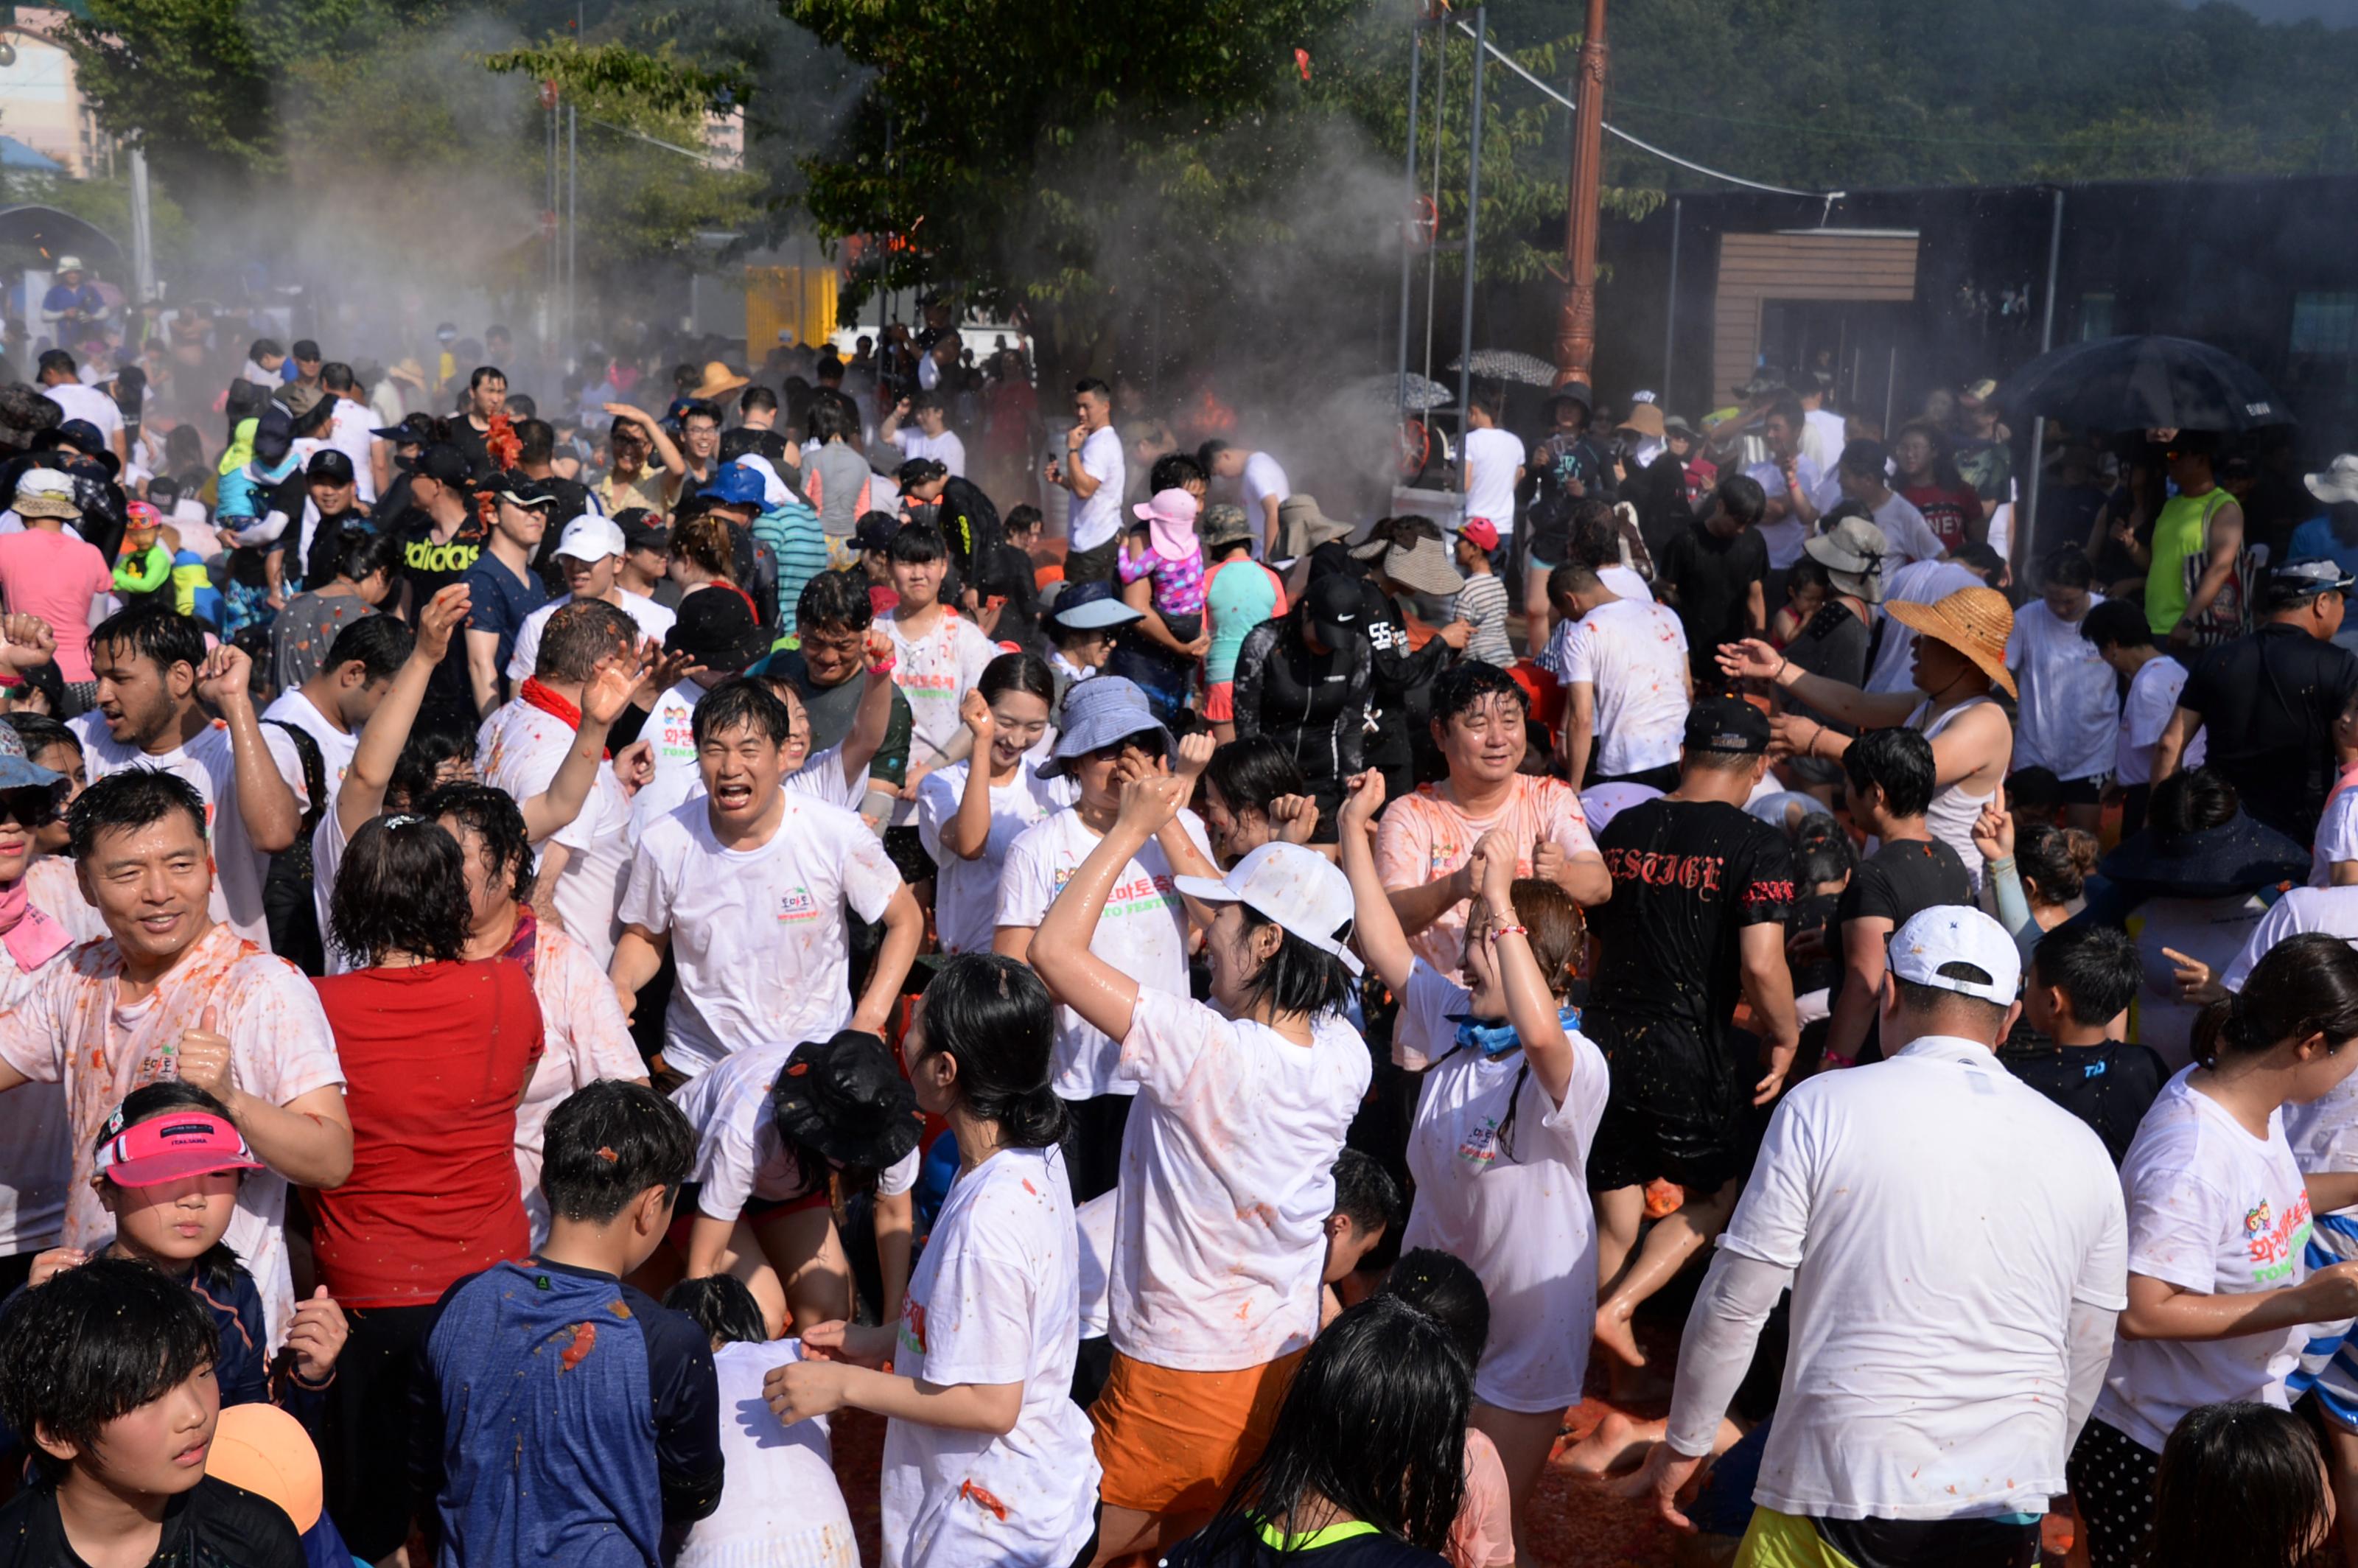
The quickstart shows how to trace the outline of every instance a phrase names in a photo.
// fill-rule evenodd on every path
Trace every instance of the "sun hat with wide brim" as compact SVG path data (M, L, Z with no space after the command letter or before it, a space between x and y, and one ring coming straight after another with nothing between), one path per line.
M19 476L11 508L22 518L78 519L81 514L70 476L50 467L28 470Z
M1918 633L1933 638L1965 655L2011 697L2018 695L2016 683L2004 658L2013 625L2013 611L2004 594L1994 589L1980 587L1960 589L1930 605L1903 600L1885 602L1883 611Z
M1395 536L1382 553L1379 569L1384 577L1419 593L1440 597L1451 596L1464 589L1466 579L1451 561L1449 546L1438 537L1419 530Z
M2210 898L2245 893L2277 883L2306 881L2311 865L2308 848L2240 811L2224 824L2181 833L2169 833L2150 827L2130 838L2100 861L2098 870L2108 881L2147 895Z
M1167 758L1177 749L1170 730L1156 719L1143 691L1133 682L1120 676L1099 676L1074 684L1065 693L1060 718L1061 727L1050 758L1037 767L1038 777L1064 777L1084 755L1136 736L1151 741L1150 749Z
M686 395L698 399L718 399L749 384L749 377L735 374L723 362L712 361L704 365L701 382Z
M1803 552L1824 567L1837 589L1876 605L1883 597L1882 567L1890 548L1887 537L1870 519L1848 516L1838 521L1830 531L1811 537L1803 544Z
M427 384L426 373L421 362L413 356L401 359L387 366L385 373L389 378L405 382L423 391Z
M1639 435L1654 439L1664 439L1666 432L1665 416L1660 406L1653 403L1636 403L1617 428L1637 431Z
M2307 474L2304 480L2305 486L2315 498L2329 504L2358 502L2358 454L2346 453L2335 457L2326 470Z
M1321 545L1349 536L1353 525L1326 517L1314 496L1297 492L1280 503L1279 514L1280 554L1288 559L1306 553Z

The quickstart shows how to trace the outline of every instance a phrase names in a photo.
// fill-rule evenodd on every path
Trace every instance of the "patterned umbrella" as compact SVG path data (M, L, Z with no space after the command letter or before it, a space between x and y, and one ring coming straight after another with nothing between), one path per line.
M1552 388L1557 383L1558 369L1552 362L1532 354L1517 351L1493 349L1476 351L1471 357L1470 366L1473 376L1487 380L1515 382L1544 388ZM1462 358L1451 362L1446 368L1453 373L1460 370L1465 362Z
M1406 375L1404 395L1401 380L1394 373L1359 378L1349 384L1346 392L1352 404L1371 407L1389 414L1400 408L1411 413L1422 413L1448 406L1455 399L1454 390L1412 371Z

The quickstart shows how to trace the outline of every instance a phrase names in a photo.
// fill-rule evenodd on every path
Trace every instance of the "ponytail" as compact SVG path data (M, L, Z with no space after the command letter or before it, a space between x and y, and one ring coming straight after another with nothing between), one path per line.
M2331 1053L2358 1035L2358 951L2340 936L2306 932L2279 942L2255 963L2240 992L2209 1006L2198 1020L2192 1038L2195 1058L2201 1066L2215 1069L2223 1059L2261 1054L2285 1043L2321 1034Z
M1044 1149L1061 1141L1066 1128L1066 1110L1049 1085L1055 1008L1043 982L1028 966L995 954L975 953L954 956L942 965L925 989L918 1026L924 1054L946 1054L957 1064L957 1090L968 1114L997 1124L1003 1146Z

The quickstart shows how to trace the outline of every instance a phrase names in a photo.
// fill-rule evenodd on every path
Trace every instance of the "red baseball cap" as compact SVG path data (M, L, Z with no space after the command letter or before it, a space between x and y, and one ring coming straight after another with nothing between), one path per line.
M1466 521L1460 529L1461 535L1486 551L1497 549L1499 542L1498 530L1490 520L1485 517L1474 517Z
M190 1109L151 1119L124 1130L98 1147L94 1167L119 1186L136 1188L156 1185L189 1176L226 1171L264 1169L235 1128L222 1118L200 1110Z

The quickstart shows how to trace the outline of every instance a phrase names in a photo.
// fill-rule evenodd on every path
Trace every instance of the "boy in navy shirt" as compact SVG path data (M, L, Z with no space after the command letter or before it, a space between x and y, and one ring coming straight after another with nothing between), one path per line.
M2118 1166L2147 1112L2171 1072L2152 1048L2113 1039L2110 1031L2143 983L2143 967L2135 942L2120 928L2076 920L2044 935L2033 953L2025 987L2022 1019L1998 1054L1998 1062L2017 1077L2090 1126L2102 1140Z
M542 1188L552 1214L549 1238L534 1260L497 1265L450 1288L426 1345L416 1460L421 1494L436 1497L439 1563L447 1568L562 1563L568 1568L635 1568L668 1559L680 1533L718 1506L724 1476L710 1340L691 1320L621 1281L663 1241L696 1144L685 1116L647 1086L601 1079L560 1102L547 1120Z

